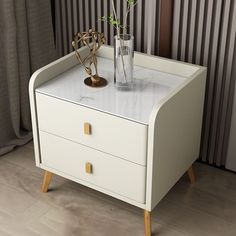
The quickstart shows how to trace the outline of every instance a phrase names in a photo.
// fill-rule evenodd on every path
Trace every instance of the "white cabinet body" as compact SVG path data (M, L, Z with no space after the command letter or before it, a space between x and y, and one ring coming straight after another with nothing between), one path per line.
M206 72L206 68L189 64L147 55L135 52L135 65L134 69L135 85L131 91L122 91L115 88L113 81L113 48L104 45L99 52L98 59L99 75L108 80L108 85L103 88L91 88L84 85L83 81L86 75L82 66L78 64L74 52L36 71L30 81L30 96L35 152L36 166L62 176L146 210L151 211L186 171L198 157L199 153L202 121ZM83 58L87 52L87 48L81 48L80 52ZM90 130L88 134L84 131L85 124L89 124ZM86 167L89 163L92 172L86 172Z

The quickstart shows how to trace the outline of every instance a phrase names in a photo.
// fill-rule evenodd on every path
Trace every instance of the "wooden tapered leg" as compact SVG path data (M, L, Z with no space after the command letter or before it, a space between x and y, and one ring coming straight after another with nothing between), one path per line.
M144 220L145 232L145 236L151 236L151 212L150 212L146 210L144 210Z
M187 172L191 183L192 184L196 183L195 182L195 177L192 165L191 165Z
M48 190L49 185L51 181L52 177L53 174L51 172L47 171L45 171L44 176L43 183L41 188L41 192L46 193Z

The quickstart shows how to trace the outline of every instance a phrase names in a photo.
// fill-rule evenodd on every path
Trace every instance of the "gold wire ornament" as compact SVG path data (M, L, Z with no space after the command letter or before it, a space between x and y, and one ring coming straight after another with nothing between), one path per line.
M74 36L74 40L72 42L72 46L75 50L75 54L78 60L84 67L86 72L89 76L89 77L84 80L85 84L91 87L102 87L107 85L107 80L103 78L98 75L97 64L97 59L96 54L98 50L106 41L104 34L91 29L87 32L79 32ZM89 53L83 60L81 57L78 51L79 47L80 46L85 46L89 48ZM91 66L92 68L92 64L95 70L95 74L94 75Z

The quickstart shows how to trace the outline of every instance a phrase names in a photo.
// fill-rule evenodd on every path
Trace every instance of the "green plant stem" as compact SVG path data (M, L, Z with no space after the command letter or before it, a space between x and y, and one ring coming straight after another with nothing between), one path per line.
M124 41L124 33L123 35L123 41L120 37L119 39L120 43L120 50L121 56L122 64L124 75L125 82L127 82L127 76L126 71L124 65L124 57L123 53Z
M127 83L127 77L124 64L124 58L123 51L124 43L123 45L124 41L124 33L123 36L123 40L121 40L120 33L120 29L118 25L117 30L117 37L120 42L120 49L122 64L122 70L123 68L125 82ZM112 0L112 5L114 16L116 21L118 21L118 20L114 4L114 0Z
M127 31L128 25L127 27L128 16L131 11L135 6L136 4L137 6L138 0L133 4L132 5L127 3L127 10L125 15L125 19L124 26L125 32L123 33L127 33Z
M114 1L115 0L112 0L112 7L114 15L116 21L118 22L118 20L115 8ZM120 30L118 24L117 27L117 35L120 36Z

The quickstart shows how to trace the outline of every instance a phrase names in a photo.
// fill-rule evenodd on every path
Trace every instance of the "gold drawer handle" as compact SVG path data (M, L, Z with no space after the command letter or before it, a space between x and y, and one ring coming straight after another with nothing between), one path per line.
M92 133L91 130L91 125L88 123L84 123L84 134L89 135Z
M88 162L87 162L85 166L86 172L86 173L91 174L92 174L92 164Z

